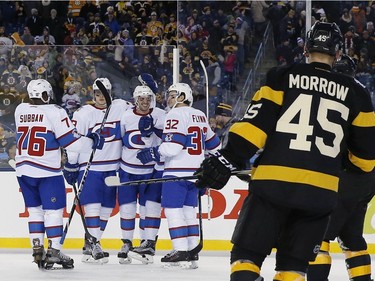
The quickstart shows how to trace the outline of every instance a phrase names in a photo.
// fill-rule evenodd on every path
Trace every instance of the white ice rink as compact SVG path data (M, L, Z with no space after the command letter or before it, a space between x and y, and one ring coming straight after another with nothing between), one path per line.
M85 264L80 261L81 257L80 251L76 250L66 250L63 252L75 259L75 268L71 270L40 271L32 261L31 250L22 249L18 250L12 249L0 249L0 280L4 281L17 280L37 281L48 280L63 280L72 281L76 280L99 281L114 281L118 280L139 281L215 281L229 281L229 252L213 252L205 251L201 253L199 263L199 269L166 269L161 266L160 259L166 252L158 252L154 258L155 264L144 265L136 261L128 265L119 265L117 257L117 251L110 251L109 263L104 265L92 264ZM343 281L348 280L344 262L343 255L339 254L334 254L332 268L329 281ZM262 275L266 281L271 281L274 274L274 257L272 256L266 259L262 269ZM372 256L372 271L375 272L374 259Z

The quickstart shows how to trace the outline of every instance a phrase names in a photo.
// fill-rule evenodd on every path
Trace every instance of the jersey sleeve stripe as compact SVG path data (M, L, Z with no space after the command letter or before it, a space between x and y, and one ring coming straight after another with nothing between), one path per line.
M256 169L252 175L252 180L272 180L289 182L305 184L315 186L320 188L338 192L338 186L339 178L335 176L330 175L323 173L303 169L287 167L283 166L267 165L259 165Z
M362 127L375 127L375 113L373 112L360 112L357 117L353 120L352 124L355 126Z
M263 86L259 91L257 91L253 98L253 101L258 101L262 99L266 99L271 101L279 105L282 105L283 103L284 92L282 91L276 91L271 88L267 86Z
M250 142L254 145L259 149L263 147L264 147L267 138L267 134L263 131L257 127L252 124L245 122L239 122L232 125L229 131L230 132L240 136Z
M375 160L368 160L360 158L356 156L351 152L349 152L349 159L352 163L352 164L356 166L362 170L366 172L370 172L374 169L375 165Z

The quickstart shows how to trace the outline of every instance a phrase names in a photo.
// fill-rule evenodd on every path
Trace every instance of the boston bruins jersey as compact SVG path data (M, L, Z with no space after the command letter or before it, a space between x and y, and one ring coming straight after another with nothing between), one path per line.
M310 64L296 64L288 67L272 69L268 72L266 82L255 95L243 118L230 128L228 143L222 153L235 163L248 159L261 148L265 148L257 160L256 167L252 173L251 191L274 202L296 208L330 211L336 203L339 178L339 172L342 168L343 159L349 150L349 161L354 167L368 173L375 168L375 117L369 94L365 88L355 79L331 72L329 65L318 63Z

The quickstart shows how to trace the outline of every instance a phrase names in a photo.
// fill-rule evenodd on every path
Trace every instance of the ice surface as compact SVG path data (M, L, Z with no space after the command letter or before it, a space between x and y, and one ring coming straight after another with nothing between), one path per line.
M110 251L109 263L104 265L94 264L85 264L81 262L81 252L77 250L63 250L63 252L71 256L75 261L75 268L71 270L39 271L37 265L32 262L31 249L0 249L0 279L5 281L12 280L24 280L30 281L53 280L70 280L104 281L108 280L113 281L119 280L138 281L197 281L201 280L208 281L228 281L230 269L229 266L229 252L204 251L200 254L199 269L183 269L179 268L167 269L162 267L160 259L166 252L157 251L157 255L154 258L154 264L144 265L137 261L127 265L119 265L117 257L117 251ZM339 281L348 280L344 259L342 254L334 254L330 280L334 281L339 280ZM266 281L271 281L274 274L274 254L266 259L261 272ZM371 269L374 273L374 261Z

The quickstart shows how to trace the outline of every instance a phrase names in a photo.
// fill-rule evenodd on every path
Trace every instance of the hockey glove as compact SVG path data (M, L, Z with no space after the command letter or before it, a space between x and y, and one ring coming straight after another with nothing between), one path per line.
M194 184L199 188L210 188L218 190L222 189L230 179L232 170L233 171L238 169L226 159L220 152L216 152L216 153L209 157L204 160L201 165L194 174L198 179Z
M138 76L138 78L139 82L143 85L147 86L151 89L154 94L158 93L158 85L151 74L145 73L143 73Z
M65 179L68 184L73 185L77 182L77 180L79 172L79 164L71 164L68 162L66 162L63 169L63 174Z
M145 148L141 150L138 152L136 157L143 163L141 164L146 164L152 161L160 162L160 155L158 151L158 147L151 147L149 148Z
M93 149L99 149L99 150L103 148L104 144L104 137L99 134L100 133L94 132L92 133L90 133L87 137L93 140L92 150Z
M138 126L140 132L142 137L149 137L153 133L154 127L153 120L152 116L142 116L139 121Z
M198 188L198 192L199 196L204 196L206 193L207 189L205 188Z

